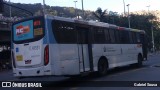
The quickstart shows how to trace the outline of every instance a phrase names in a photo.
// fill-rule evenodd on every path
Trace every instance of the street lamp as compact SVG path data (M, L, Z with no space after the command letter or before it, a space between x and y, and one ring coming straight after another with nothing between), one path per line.
M129 6L130 4L125 5L128 7L128 23L130 29L130 17L129 10Z
M150 5L149 5L145 7L149 8L148 9L148 13L149 15L149 11Z
M77 18L77 13L76 4L78 1L73 1L75 4L75 15Z

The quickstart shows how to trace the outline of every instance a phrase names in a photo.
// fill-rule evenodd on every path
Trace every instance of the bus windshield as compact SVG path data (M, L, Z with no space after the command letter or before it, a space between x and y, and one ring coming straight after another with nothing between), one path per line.
M12 31L12 39L14 43L23 43L35 41L41 39L44 35L44 18L42 17L35 17L37 18L28 19L17 22L13 24Z

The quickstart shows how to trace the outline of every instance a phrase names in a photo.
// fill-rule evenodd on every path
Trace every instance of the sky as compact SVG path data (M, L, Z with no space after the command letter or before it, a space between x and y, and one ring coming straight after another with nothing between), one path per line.
M86 10L97 11L95 10L99 7L103 8L101 9L103 10L107 9L108 11L112 11L120 13L124 12L124 7L123 0L87 0L83 0L84 3L84 10ZM129 7L129 11L131 12L135 11L146 10L148 11L148 9L151 10L160 10L160 0L124 0L125 1L125 8L126 12L128 11L128 7L126 5L129 4L130 4ZM45 4L52 6L60 6L71 7L75 7L75 2L73 1L77 1L76 4L76 8L82 9L82 4L81 2L82 0L45 0ZM28 3L26 4L31 3L31 4L38 3L43 3L43 0L10 0L12 2L17 3ZM147 6L149 6L150 5L149 9ZM6 0L6 1L10 1L8 0Z

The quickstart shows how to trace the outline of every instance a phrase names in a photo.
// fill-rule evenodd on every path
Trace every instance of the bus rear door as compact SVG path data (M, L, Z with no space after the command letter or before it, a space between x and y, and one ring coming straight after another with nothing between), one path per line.
M78 46L79 50L80 62L80 71L82 72L89 71L93 70L93 64L92 53L92 49L91 51L92 47L90 46L92 46L89 40L89 28L87 27L77 27L78 31L78 38L79 42L78 40L79 44Z

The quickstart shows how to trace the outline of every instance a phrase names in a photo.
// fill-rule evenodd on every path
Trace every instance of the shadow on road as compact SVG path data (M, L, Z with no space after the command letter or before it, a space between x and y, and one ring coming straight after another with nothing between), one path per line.
M109 70L107 74L104 76L98 76L97 73L91 73L88 75L84 76L80 76L68 78L60 81L51 81L44 84L45 87L52 87L56 88L69 87L91 87L96 86L100 85L98 86L104 86L99 84L104 84L103 82L105 82L105 85L107 84L111 84L111 82L114 86L113 82L114 83L116 82L104 81L96 81L100 78L104 78L108 76L120 73L126 72L132 70L144 68L149 66L147 65L143 65L142 67L138 68L134 66L128 66L120 67ZM117 83L119 83L118 80Z

